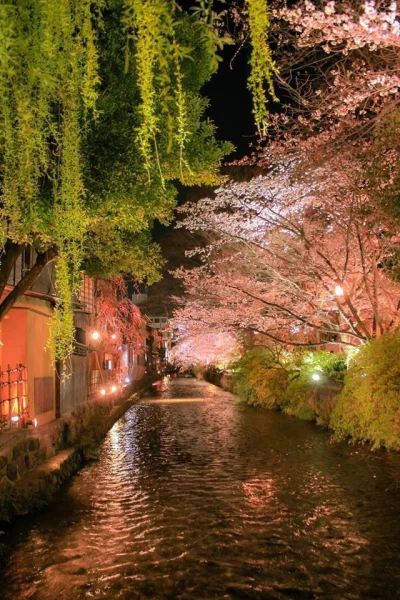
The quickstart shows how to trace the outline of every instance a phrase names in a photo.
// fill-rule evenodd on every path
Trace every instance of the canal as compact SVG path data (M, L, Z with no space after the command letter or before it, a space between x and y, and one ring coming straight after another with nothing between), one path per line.
M165 381L116 423L100 449L99 460L87 465L60 493L55 503L40 515L19 520L5 536L6 558L0 573L0 600L166 599L170 600L215 599L400 599L400 456L388 453L372 453L366 448L333 443L328 432L311 424L281 414L250 408L214 386L192 379Z

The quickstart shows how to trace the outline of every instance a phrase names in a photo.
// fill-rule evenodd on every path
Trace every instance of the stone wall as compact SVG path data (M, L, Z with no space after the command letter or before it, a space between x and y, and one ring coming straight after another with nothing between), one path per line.
M63 481L79 468L82 461L93 456L99 443L113 425L138 399L143 391L147 389L152 380L150 378L127 387L123 395L118 398L88 402L76 408L61 418L32 430L19 429L2 433L0 437L0 522L9 521L12 517L37 510L49 502Z

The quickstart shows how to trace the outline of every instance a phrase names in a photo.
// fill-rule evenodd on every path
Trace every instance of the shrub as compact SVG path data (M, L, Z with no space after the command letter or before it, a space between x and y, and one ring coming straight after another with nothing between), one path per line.
M291 377L292 377L285 391L285 398L282 406L284 413L295 416L304 420L316 420L316 414L310 405L310 401L316 393L316 387L313 383L310 377L310 374L306 372L296 373L294 375L292 371Z
M347 371L347 356L343 353L332 353L325 351L317 351L313 352L309 351L308 352L304 352L293 354L291 361L293 368L301 369L301 373L311 377L313 372L318 371L329 378L338 381L343 381L345 375Z
M347 368L346 354L332 354L326 351L312 352L277 353L272 349L257 347L246 353L236 365L236 382L235 391L246 400L249 404L281 409L286 413L305 420L315 420L326 425L332 408L332 394L327 394L325 389L330 380L342 381ZM320 372L321 380L317 386L311 376L316 372ZM324 392L320 393L321 384L325 384Z
M235 365L236 379L235 391L252 405L261 405L270 408L279 408L284 398L284 393L289 382L289 373L279 362L275 353L269 349L256 347L245 354Z
M345 379L345 386L338 398L332 414L330 424L339 439L350 436L357 440L368 441L372 442L375 448L382 447L400 450L400 330L393 334L386 334L360 348L359 352L350 362L348 374Z

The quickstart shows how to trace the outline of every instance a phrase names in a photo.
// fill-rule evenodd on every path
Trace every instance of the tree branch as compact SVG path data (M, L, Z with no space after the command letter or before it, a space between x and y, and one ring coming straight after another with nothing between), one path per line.
M51 247L48 251L38 254L35 263L29 271L24 276L6 297L0 305L0 323L18 299L20 297L31 288L46 266L48 264L56 259L57 255L57 250L55 247Z
M21 254L24 248L24 244L19 244L12 241L13 240L8 239L4 247L3 254L1 259L0 268L0 297L1 297L7 284L9 278L13 268L18 258Z

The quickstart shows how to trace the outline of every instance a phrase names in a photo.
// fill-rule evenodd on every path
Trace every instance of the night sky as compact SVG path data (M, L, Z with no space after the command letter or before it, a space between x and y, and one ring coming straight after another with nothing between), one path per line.
M241 157L249 152L249 146L256 141L255 128L252 113L252 106L251 95L247 88L248 62L248 49L244 48L237 55L232 64L232 59L237 51L237 46L226 46L223 52L223 61L220 65L219 70L203 88L203 94L209 98L210 104L206 114L215 124L217 128L216 135L217 139L223 141L230 141L236 148L235 152L227 157L227 162ZM169 271L183 264L188 267L185 251L196 244L192 235L182 230L174 230L174 223L166 227L156 222L153 231L153 238L160 244L167 263L163 271L163 278L161 282L150 287L149 292L149 314L171 314L173 307L169 295L181 295L182 290ZM212 193L212 188L179 188L178 205L191 199L195 200Z
M223 53L223 61L220 65L218 72L204 87L204 93L210 100L210 105L206 115L217 125L217 139L233 142L236 148L236 152L228 157L230 159L242 157L248 150L250 144L256 141L254 123L252 113L252 107L251 94L247 88L248 62L248 48L243 48L231 62L237 50L237 46L226 46Z

